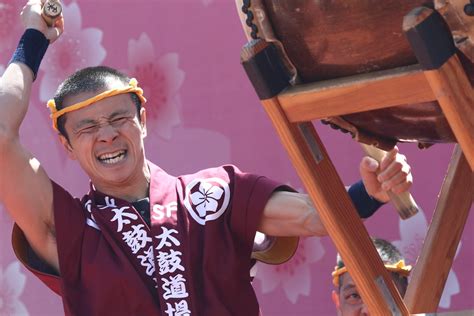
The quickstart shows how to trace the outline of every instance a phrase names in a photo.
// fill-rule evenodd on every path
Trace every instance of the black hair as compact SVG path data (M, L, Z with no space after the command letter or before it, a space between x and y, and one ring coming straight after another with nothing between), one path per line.
M76 95L85 92L95 92L106 87L110 79L114 79L128 85L130 80L128 76L117 70L106 66L97 66L93 67L88 67L77 71L70 76L59 86L54 98L55 104L58 111L64 108L64 100L68 97ZM57 123L59 133L62 134L69 142L69 139L65 127L67 113L59 117ZM132 100L136 106L137 112L137 116L140 117L141 101L135 93L130 93Z
M399 249L389 242L383 239L377 238L373 238L372 240L375 247L384 264L395 264L404 259L404 258ZM397 286L403 298L406 291L408 284L408 278L397 273L391 272L392 277L397 285ZM336 265L338 269L345 266L343 261L339 253L337 255L337 263ZM341 281L339 284L339 290L341 285Z
M377 238L372 239L372 240L375 247L384 264L395 264L401 260L405 260L404 259L401 253L394 245L387 241L383 239ZM345 266L343 261L339 253L337 255L337 269L341 268Z

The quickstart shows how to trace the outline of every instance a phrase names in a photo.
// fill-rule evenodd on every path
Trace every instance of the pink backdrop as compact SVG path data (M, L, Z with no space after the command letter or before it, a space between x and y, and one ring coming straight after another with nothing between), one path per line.
M66 0L64 8L66 31L62 38L50 48L44 60L32 94L30 109L22 129L23 142L41 161L51 177L62 184L74 194L81 195L87 187L88 180L73 161L68 161L50 127L45 101L52 96L61 79L75 70L86 66L104 64L118 68L137 78L149 100L147 151L149 158L174 174L181 174L216 165L233 162L243 170L267 175L301 189L301 184L239 63L239 52L246 40L232 0L124 0L78 1ZM281 266L259 265L255 285L264 315L335 315L329 293L332 288L330 274L335 262L335 248L329 238L308 238L303 240L294 259ZM414 262L421 246L452 151L453 145L438 145L426 151L419 151L415 145L400 145L413 167L415 182L412 192L425 212L401 223L391 206L387 206L366 223L370 234L396 242L410 262ZM0 316L9 308L14 308L18 315L62 315L61 301L17 262L10 245L11 220L0 204ZM441 303L441 310L461 310L473 308L473 220L470 216ZM317 128L344 182L349 184L358 179L358 164L362 154L360 148L349 137L316 123ZM2 73L21 32L18 14L24 1L0 0L0 73Z

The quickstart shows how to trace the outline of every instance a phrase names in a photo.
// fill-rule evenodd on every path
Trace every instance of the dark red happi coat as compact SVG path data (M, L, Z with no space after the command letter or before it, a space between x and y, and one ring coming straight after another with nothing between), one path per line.
M176 177L171 176L155 165L148 163L151 171L150 195L151 229L130 203L98 192L93 189L81 200L74 198L57 184L53 183L55 220L61 277L47 274L29 265L26 255L26 240L17 227L14 233L14 247L21 261L47 285L62 296L66 315L220 315L259 315L259 308L250 280L251 254L254 236L264 207L272 192L282 186L264 177L240 172L236 167L230 165L201 171L195 174Z

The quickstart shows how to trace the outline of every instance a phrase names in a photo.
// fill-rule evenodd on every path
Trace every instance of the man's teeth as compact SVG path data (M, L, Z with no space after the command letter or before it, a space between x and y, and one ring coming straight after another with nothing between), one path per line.
M102 162L109 164L113 164L118 162L124 159L125 155L125 151L117 151L117 152L105 154L99 156L99 160Z

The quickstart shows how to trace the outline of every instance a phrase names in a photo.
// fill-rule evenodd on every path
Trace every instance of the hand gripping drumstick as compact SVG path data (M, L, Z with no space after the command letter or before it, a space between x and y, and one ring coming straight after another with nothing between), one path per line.
M411 195L408 191L398 194L396 194L388 190L387 193L402 219L407 219L413 216L418 213L421 209L416 203ZM366 153L370 156L375 159L380 163L385 156L386 152L374 146L364 144L360 144Z
M49 27L53 26L55 21L59 18L62 12L62 6L60 0L46 0L42 8L42 16Z

